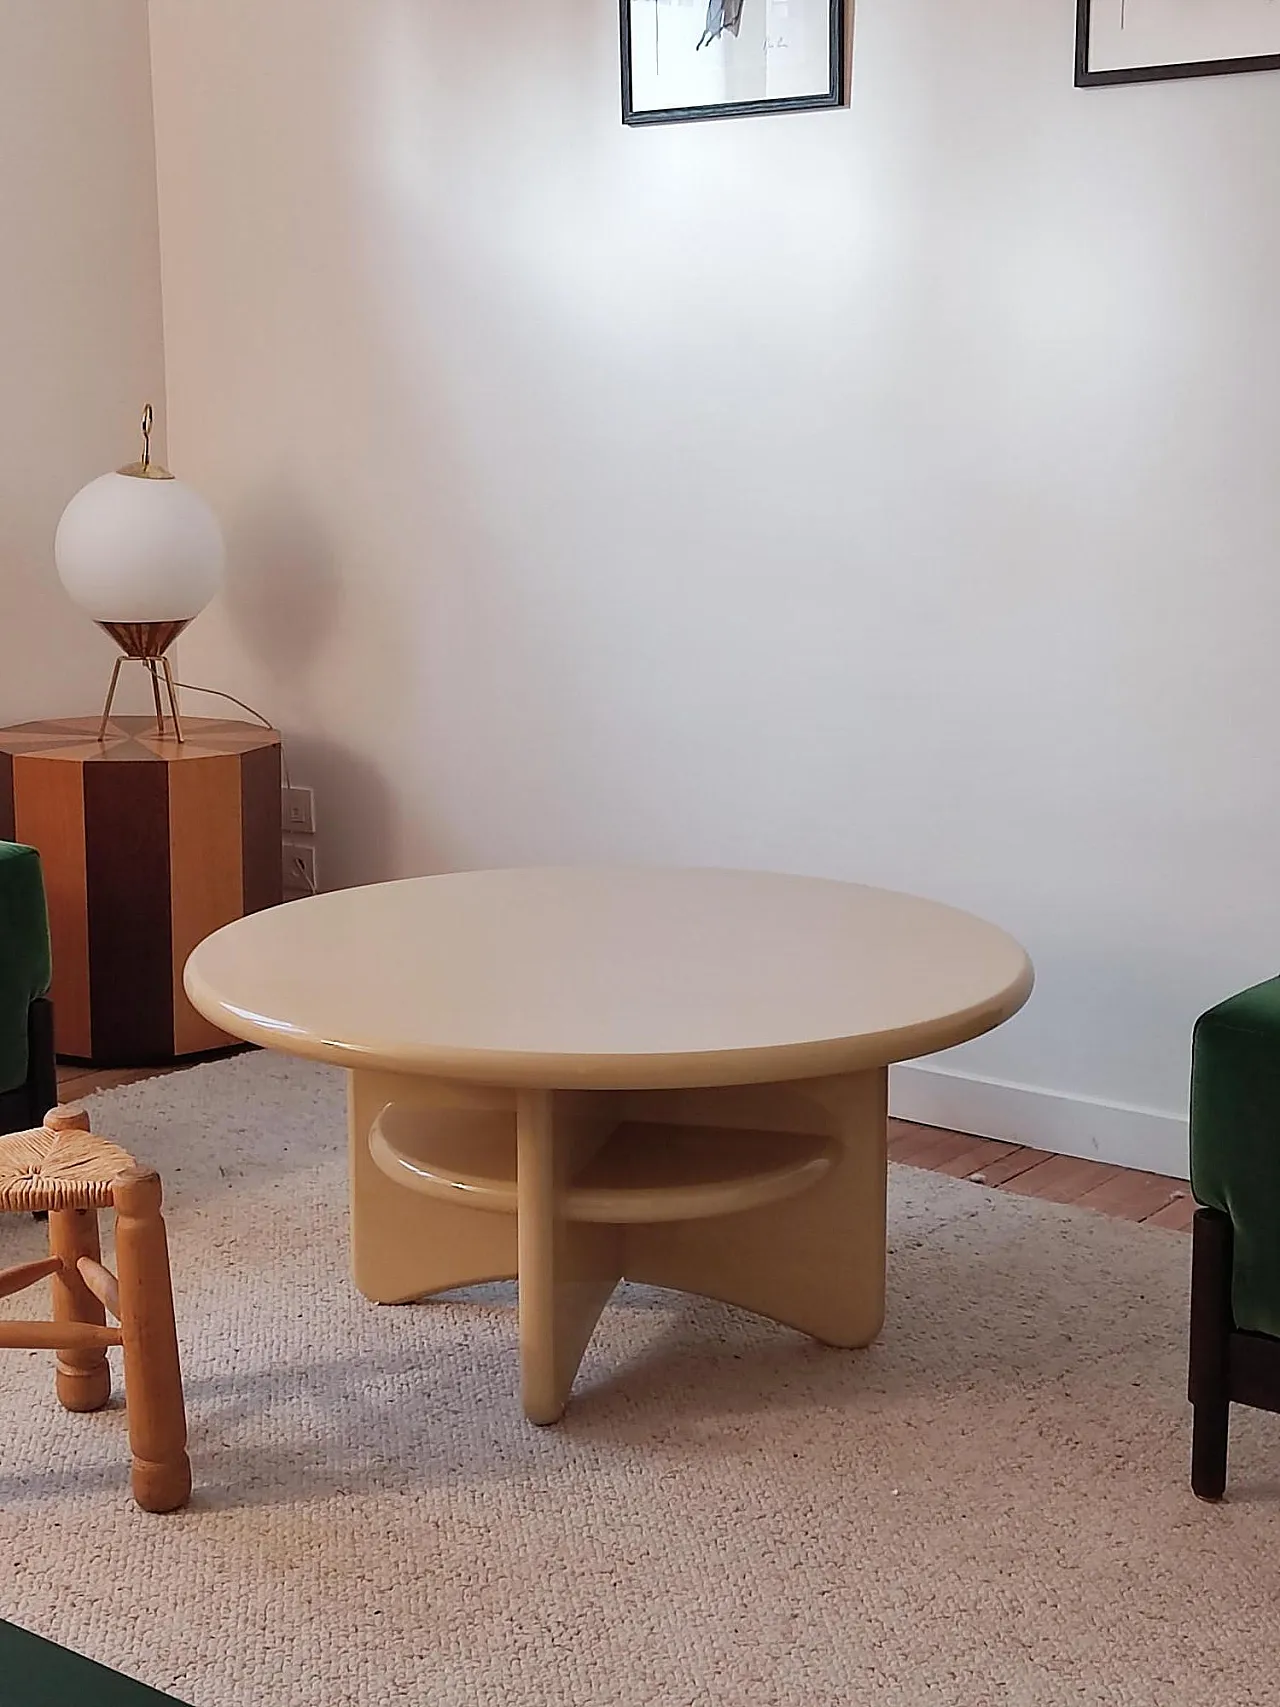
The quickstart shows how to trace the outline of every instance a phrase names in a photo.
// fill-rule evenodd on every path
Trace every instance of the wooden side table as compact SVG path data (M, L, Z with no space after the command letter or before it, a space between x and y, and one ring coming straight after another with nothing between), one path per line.
M42 855L53 946L53 990L58 1053L102 1066L150 1064L227 1046L233 1040L197 1013L185 997L181 981L184 962L199 940L226 923L282 901L279 734L239 720L185 719L185 742L157 735L151 717L114 717L100 743L96 716L32 723L0 730L0 838L32 844Z

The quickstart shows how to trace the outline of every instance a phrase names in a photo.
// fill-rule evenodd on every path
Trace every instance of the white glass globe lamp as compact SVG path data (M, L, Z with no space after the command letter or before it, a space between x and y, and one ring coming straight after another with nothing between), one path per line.
M59 522L55 540L55 560L60 578L71 599L116 641L124 655L116 661L98 735L104 741L120 670L126 659L141 660L151 676L159 736L166 734L161 688L166 691L177 741L183 738L174 680L167 652L192 619L204 609L221 586L225 556L222 534L213 512L200 495L150 458L153 411L147 404L142 418L143 452L141 460L91 481L70 500Z

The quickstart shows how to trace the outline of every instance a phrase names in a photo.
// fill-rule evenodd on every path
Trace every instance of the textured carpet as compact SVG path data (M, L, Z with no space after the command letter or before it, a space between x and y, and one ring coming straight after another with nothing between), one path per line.
M890 1315L881 1343L863 1355L833 1352L719 1306L639 1290L621 1291L602 1321L566 1423L540 1432L520 1419L511 1289L396 1310L367 1305L345 1278L342 1082L338 1074L258 1054L107 1094L94 1102L95 1123L166 1172L197 1486L193 1508L175 1518L146 1517L129 1503L124 1415L65 1416L54 1403L48 1354L0 1353L0 1611L200 1707L524 1707L748 1707L898 1704L1200 1707L1276 1702L1280 1672L1280 1420L1238 1412L1231 1502L1215 1510L1189 1496L1182 1355L1187 1240L901 1168L892 1181ZM37 1253L41 1229L14 1216L0 1222L0 1263Z

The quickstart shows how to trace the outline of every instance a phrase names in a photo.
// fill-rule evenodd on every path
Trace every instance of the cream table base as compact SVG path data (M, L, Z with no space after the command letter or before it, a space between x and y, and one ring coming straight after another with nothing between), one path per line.
M836 1347L865 1347L879 1332L884 1316L887 1070L878 1068L847 1076L728 1088L645 1092L512 1090L375 1071L351 1072L349 1099L353 1269L357 1287L373 1301L397 1304L489 1280L518 1279L522 1403L529 1420L544 1425L560 1419L595 1324L617 1283L625 1279L714 1297L783 1323Z

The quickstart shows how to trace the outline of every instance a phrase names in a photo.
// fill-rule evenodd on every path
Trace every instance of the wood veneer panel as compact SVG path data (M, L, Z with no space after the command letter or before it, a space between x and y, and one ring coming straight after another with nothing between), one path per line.
M245 915L280 904L283 899L281 813L281 749L277 743L243 753L240 758L242 846L241 855L243 875L242 910Z
M19 755L13 759L14 838L39 848L49 913L53 964L52 998L55 1006L56 1048L60 1054L87 1057L92 1051L85 872L86 868L83 769L79 763Z
M893 1121L889 1126L888 1152L890 1160L907 1165L916 1165L916 1157L927 1152L935 1145L942 1134L939 1129L924 1127Z
M69 1100L77 1102L88 1096L166 1075L178 1069L171 1066L109 1069L87 1069L75 1079L74 1094Z
M225 1047L233 1040L202 1017L187 1001L181 982L187 955L210 933L240 916L242 908L241 760L236 754L185 760L169 766L169 840L172 942L172 997L175 1053L182 1054Z
M83 765L88 932L94 1060L104 1064L146 1062L170 1047L174 1028L168 811L168 765L149 762Z
M1185 1196L1177 1199L1165 1207L1144 1218L1143 1225L1156 1227L1184 1233L1191 1229L1197 1207L1194 1198L1189 1193Z
M1188 1183L1166 1176L1125 1170L1116 1173L1085 1192L1076 1201L1078 1206L1099 1210L1113 1217L1140 1222L1175 1201L1180 1193L1186 1194Z
M933 1170L955 1178L964 1178L1000 1163L1014 1154L1018 1147L1002 1141L977 1139L972 1139L968 1149L946 1159L931 1164Z
M78 1065L64 1065L59 1066L57 1078L59 1101L63 1103L77 1103L83 1095L88 1095L95 1088L92 1082L92 1069Z
M908 1165L936 1172L957 1158L974 1153L975 1141L971 1136L948 1131L937 1131L932 1142L904 1147L903 1152L893 1158Z
M980 1172L983 1177L981 1183L993 1188L1004 1186L1009 1181L1050 1159L1050 1153L1029 1147L1018 1147L995 1162L984 1164L969 1172Z
M1113 1177L1118 1171L1115 1167L1088 1159L1062 1155L1055 1155L1005 1182L1004 1189L1017 1194L1035 1197L1064 1204L1074 1203L1085 1194Z

